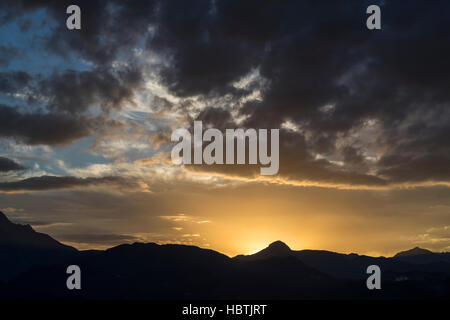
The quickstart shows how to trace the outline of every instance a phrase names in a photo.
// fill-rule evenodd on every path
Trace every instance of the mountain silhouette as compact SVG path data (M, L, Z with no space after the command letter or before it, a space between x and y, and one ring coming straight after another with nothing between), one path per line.
M34 231L30 225L23 225L13 223L0 211L0 281L4 281L33 267L46 266L66 259L74 255L78 251L74 248L63 244L45 234Z
M261 253L265 251L271 252L277 254L282 254L288 252L292 251L291 250L288 245L287 245L283 242L279 240L270 244L267 248L260 251L259 253Z
M367 278L366 268L370 265L379 265L383 270L388 272L388 276L392 280L400 276L406 272L424 271L437 272L446 272L450 267L447 263L441 264L432 263L439 258L440 254L432 253L428 262L426 261L421 265L419 259L403 259L402 255L396 255L392 258L380 257L373 257L355 254L344 254L321 250L291 250L287 245L280 241L276 241L263 250L251 255L238 255L234 259L241 261L254 261L277 257L295 257L306 265L332 277L340 279L351 279L355 280Z
M250 255L239 255L234 258L237 259L248 261L260 260L269 258L280 257L285 257L292 256L293 252L284 242L280 241L276 241L272 243L268 246L268 247L254 254Z
M426 254L433 254L433 252L429 250L420 248L421 247L415 247L415 248L397 253L394 257L398 258L412 256L416 256Z
M5 215L0 214L0 269L2 277L0 281L0 297L11 299L373 299L450 298L450 263L443 260L428 262L403 261L404 258L425 256L442 257L446 254L433 253L421 254L419 250L413 249L418 254L402 254L389 258L337 253L318 250L292 250L283 242L275 241L266 248L252 255L240 255L232 258L212 250L190 246L174 244L137 243L120 245L106 250L79 251L63 244L47 235L34 231L30 226L15 224L9 221ZM382 290L368 291L365 284L367 267L372 264L379 265L382 271ZM82 290L67 290L67 265L77 264L82 271Z
M74 248L66 245L64 245L51 237L45 234L37 232L29 225L24 225L12 223L6 216L4 213L0 212L0 246L22 246L40 248L45 248L57 250L61 249L66 250L75 250Z
M450 264L450 253L446 252L447 253L436 253L426 249L418 248L420 247L415 247L415 248L397 253L394 257L395 259L411 263L417 264L421 264L433 266L438 269L447 267L447 264Z

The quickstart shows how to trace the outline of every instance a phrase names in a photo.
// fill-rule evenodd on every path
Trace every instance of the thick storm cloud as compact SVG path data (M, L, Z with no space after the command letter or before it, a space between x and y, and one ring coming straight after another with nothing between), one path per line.
M42 144L51 145L66 145L71 143L76 140L107 128L113 129L121 126L121 124L117 123L102 116L91 118L75 115L70 115L63 113L45 113L41 112L27 113L22 113L17 111L18 107L12 107L0 104L0 137L12 138L18 141L31 145L38 145Z
M38 177L34 177L16 181L6 182L0 182L0 192L42 191L49 190L67 189L77 187L84 187L96 185L127 185L128 187L135 186L133 183L119 177L96 177L80 178L69 176L62 177L54 176L42 176Z
M14 71L12 72L0 72L0 93L7 94L13 94L15 93L24 87L28 85L32 77L27 73L23 71Z
M8 158L2 157L0 157L0 172L4 172L22 170L26 168L26 167Z
M120 72L117 76L106 70L97 70L91 71L84 71L78 72L69 70L61 74L54 74L49 78L41 81L37 88L41 94L49 98L49 102L48 106L51 110L64 111L71 113L79 113L88 110L90 106L97 103L106 111L113 109L120 109L122 103L131 98L134 93L135 86L139 85L141 79L141 75L139 71L135 69L128 69Z

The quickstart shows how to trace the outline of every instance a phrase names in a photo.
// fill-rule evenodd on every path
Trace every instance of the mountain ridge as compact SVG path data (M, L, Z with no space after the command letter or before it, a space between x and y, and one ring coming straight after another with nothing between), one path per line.
M342 255L351 255L364 256L357 253L346 254L327 250L309 249L293 250L284 242L280 240L275 240L268 245L267 247L260 250L255 253L248 255L240 254L235 256L234 258L241 257L246 257L258 255L262 257L263 255L272 256L289 254L293 252L320 252L325 253L325 252ZM5 224L18 230L20 229L25 232L27 231L31 232L38 237L45 239L55 245L59 245L77 250L75 247L67 245L44 233L37 232L28 224L20 224L12 222L4 213L0 211L0 231L3 231L2 228ZM418 247L413 248L408 250L400 251L392 256L392 258L410 256L425 254L445 254L450 252L444 252L440 253L431 251L430 250ZM5 233L0 233L0 246L5 238ZM127 244L121 244L105 249L108 250ZM16 244L24 243L25 244L30 244L23 241L23 239L17 239L19 240ZM101 251L103 250L91 249L86 250L78 250L79 251ZM219 251L194 246L202 249L215 251L221 254ZM182 245L178 244L166 243L161 245ZM135 242L129 244L139 243L143 243L141 242ZM184 246L190 246L189 244ZM152 242L147 243L151 244Z
M17 224L10 221L4 213L0 212L0 281L5 281L33 267L41 267L65 260L78 253L78 250L70 246L63 244L46 234L37 232L28 224Z
M408 250L398 252L398 253L394 255L394 257L398 257L415 256L425 254L431 254L436 253L429 250L421 248L416 246L416 247L413 248Z
M415 298L450 295L450 263L444 261L440 254L418 255L439 258L438 262L415 261L415 255L397 258L373 257L355 254L345 254L322 250L292 250L283 242L278 240L253 255L230 257L216 251L188 245L172 244L140 243L123 244L104 250L94 250L80 251L62 244L47 235L37 233L29 226L15 224L0 217L0 228L9 230L9 240L0 246L0 282L4 283L0 288L0 297L19 299L47 298L68 299L258 299L348 299L377 296L385 298L411 297ZM366 267L373 264L379 265L383 272L383 292L375 294L365 290ZM66 267L73 264L80 266L83 276L83 290L79 292L65 290ZM28 240L11 243L24 233ZM37 243L26 245L29 239L34 239ZM46 245L50 238L51 245Z

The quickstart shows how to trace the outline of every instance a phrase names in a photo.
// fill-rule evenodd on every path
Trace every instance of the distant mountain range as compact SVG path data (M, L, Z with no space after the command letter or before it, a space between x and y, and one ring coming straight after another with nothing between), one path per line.
M34 231L31 226L11 223L0 211L0 298L5 299L419 299L450 299L450 253L436 253L419 248L401 252L390 258L338 253L328 251L312 250L293 251L281 241L276 241L254 255L241 255L231 258L215 251L184 245L145 243L124 244L105 250L80 251L59 242L47 235ZM68 290L66 286L66 267L73 264L80 266L82 273L82 290ZM370 290L366 289L367 267L374 264L380 266L382 273L382 290Z

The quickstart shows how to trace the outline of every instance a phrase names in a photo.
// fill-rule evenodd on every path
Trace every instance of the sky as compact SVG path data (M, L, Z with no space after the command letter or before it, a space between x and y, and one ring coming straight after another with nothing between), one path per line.
M396 252L418 246L437 251L450 251L450 64L449 1L308 1L223 0L169 1L59 1L3 0L0 4L0 208L12 221L26 224L80 249L102 249L123 243L141 242L178 243L213 249L229 255L253 253L280 239L294 249L321 249L342 252L389 256ZM178 128L191 128L196 119L209 128L280 129L280 171L274 176L260 176L259 165L174 165L171 161L171 133ZM366 8L372 4L380 5L382 30L368 30ZM66 8L73 3L81 8L81 30L68 30Z

